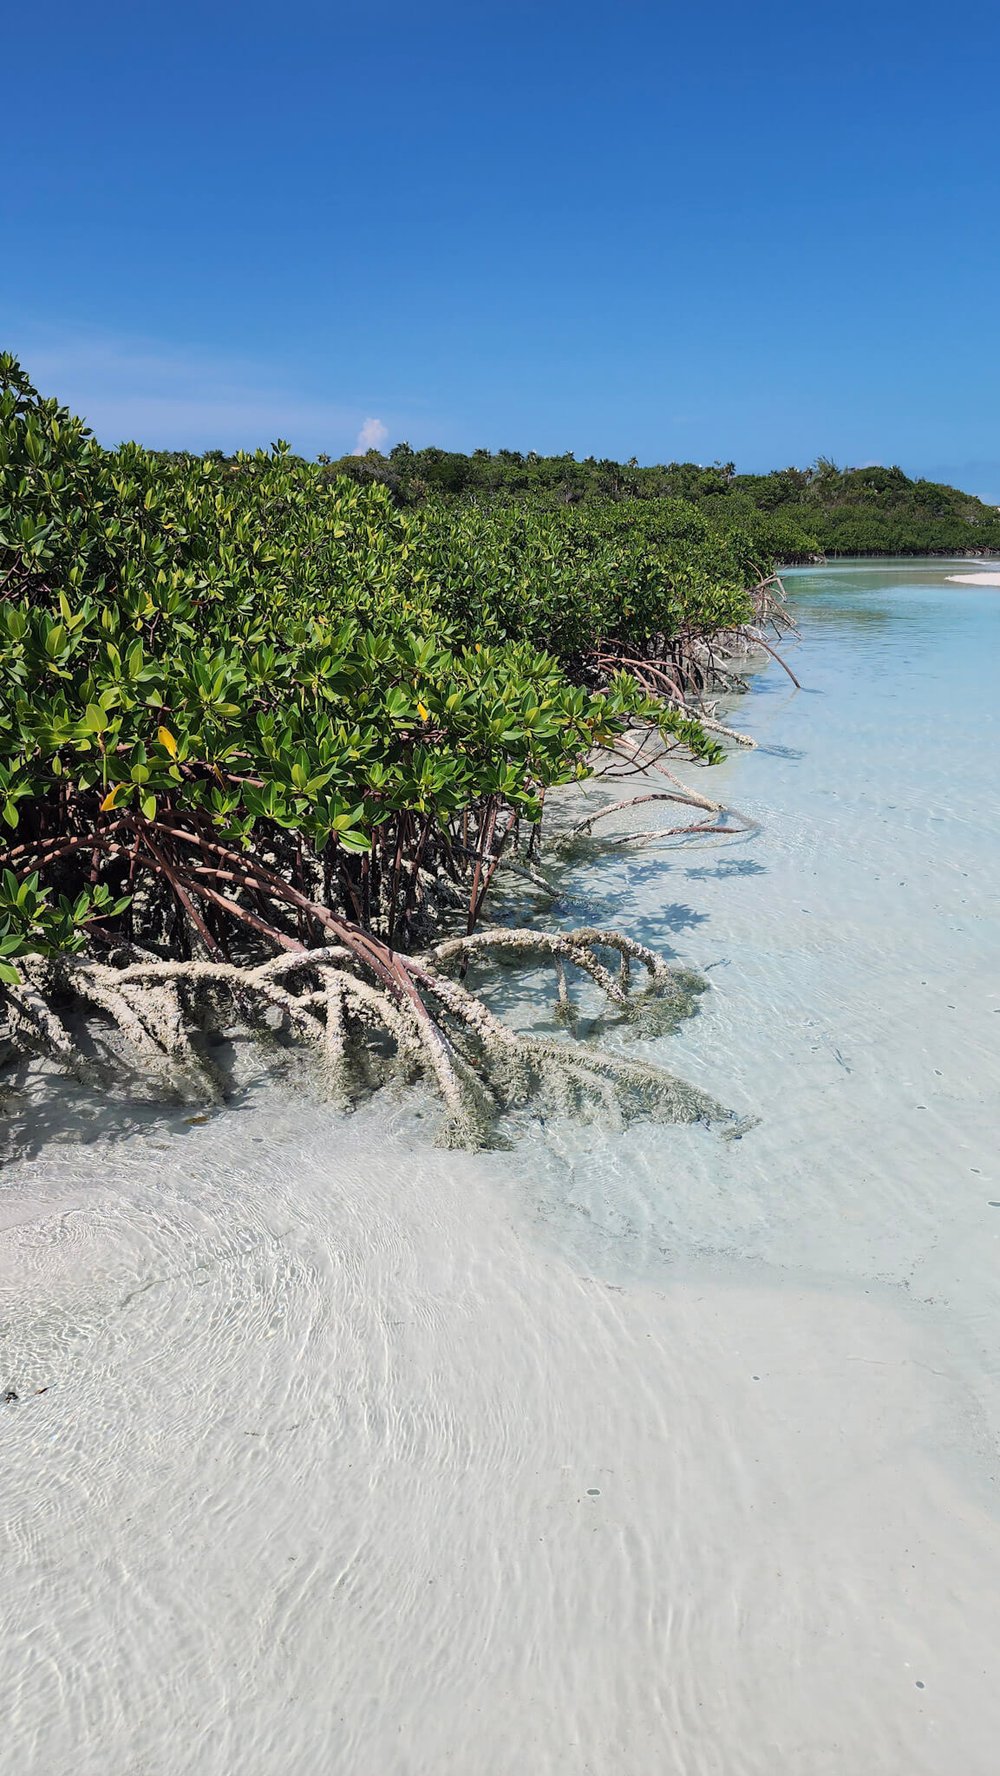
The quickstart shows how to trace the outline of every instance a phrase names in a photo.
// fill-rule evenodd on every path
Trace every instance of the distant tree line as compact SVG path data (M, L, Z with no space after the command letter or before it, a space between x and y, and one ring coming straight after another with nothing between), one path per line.
M1000 509L952 486L909 477L897 466L840 467L824 456L807 468L790 467L761 475L738 474L732 462L706 466L688 462L641 466L634 457L624 464L611 459L477 449L468 455L431 446L416 450L404 441L385 454L375 450L334 459L321 454L318 461L332 479L343 475L358 484L384 486L399 509L434 504L545 509L671 502L697 507L713 531L751 538L758 557L790 563L827 555L1000 553ZM236 464L239 460L217 450L204 452L205 459Z
M483 504L529 504L547 507L633 501L683 500L694 504L723 531L739 526L757 532L773 554L788 561L820 554L924 554L1000 550L1000 512L974 496L947 485L908 477L899 467L840 468L824 457L807 469L791 467L762 475L737 474L732 462L704 466L689 462L640 466L634 458L625 463L591 457L579 460L571 453L551 457L509 450L460 453L432 447L416 450L401 442L385 454L376 451L329 461L329 472L385 486L399 505L418 505L434 499Z

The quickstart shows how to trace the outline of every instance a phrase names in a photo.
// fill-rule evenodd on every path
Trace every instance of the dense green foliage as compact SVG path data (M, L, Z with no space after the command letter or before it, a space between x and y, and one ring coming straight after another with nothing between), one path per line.
M431 497L476 504L509 503L552 508L621 502L632 515L637 505L668 508L681 500L697 508L714 532L738 531L758 558L791 561L817 554L944 553L1000 549L1000 513L975 497L930 481L908 478L899 468L878 466L842 470L822 458L810 469L789 468L766 475L736 475L733 463L705 467L690 463L642 466L589 458L578 462L572 454L550 457L507 451L477 451L467 456L434 448L415 451L403 443L383 457L376 452L343 459L331 468L360 482L377 482L387 487L399 504L417 504Z
M548 512L533 508L429 505L417 514L423 546L429 548L438 567L434 598L437 610L470 637L525 640L554 650L563 661L578 663L609 642L643 655L659 641L731 628L749 617L745 588L761 577L752 533L723 533L684 501L664 501L640 508L612 503Z
M812 470L782 470L766 476L734 476L727 499L731 505L746 501L762 514L814 536L826 554L926 554L1000 549L1000 512L974 497L947 486L921 479L911 480L897 467L839 468L823 459Z
M0 359L0 800L6 872L0 881L0 958L29 950L71 948L110 932L183 955L193 942L214 952L257 932L288 943L309 915L265 911L264 879L309 902L317 899L398 942L420 921L427 866L471 885L468 921L473 924L503 835L537 819L545 789L586 773L589 755L635 715L654 721L704 759L718 750L694 721L650 697L613 664L619 656L679 658L692 638L746 621L757 540L749 527L720 528L684 500L656 501L636 512L608 500L581 508L402 506L375 479L364 485L276 449L234 459L159 456L131 444L108 452L58 403L41 399L12 359Z

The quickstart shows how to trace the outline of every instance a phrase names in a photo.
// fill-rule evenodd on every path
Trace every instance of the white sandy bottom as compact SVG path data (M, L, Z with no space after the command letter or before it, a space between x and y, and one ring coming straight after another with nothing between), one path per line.
M889 1299L713 1279L621 1288L581 1274L519 1222L492 1164L372 1140L363 1120L346 1130L307 1106L279 1128L264 1108L219 1118L184 1139L65 1151L21 1167L5 1192L0 1252L0 1352L21 1401L0 1410L5 1521L3 1771L20 1776L320 1776L579 1776L993 1776L1000 1721L999 1528L952 1466L953 1447L976 1439L963 1383Z
M1000 587L1000 573L972 573L950 574L944 577L951 582L975 586L994 587Z

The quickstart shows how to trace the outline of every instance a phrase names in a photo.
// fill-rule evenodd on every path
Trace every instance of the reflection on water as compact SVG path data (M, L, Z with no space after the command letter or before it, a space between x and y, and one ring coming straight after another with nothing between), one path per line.
M766 873L764 865L751 859L735 859L723 858L717 864L685 869L684 873L687 878L698 881L715 878L724 879L742 876L757 875Z

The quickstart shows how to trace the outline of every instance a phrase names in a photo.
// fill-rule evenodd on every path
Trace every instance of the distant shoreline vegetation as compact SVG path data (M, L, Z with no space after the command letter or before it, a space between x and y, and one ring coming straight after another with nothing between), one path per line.
M833 555L1000 553L1000 511L968 493L924 479L911 479L899 467L842 468L822 457L808 469L790 467L762 475L737 474L732 462L705 467L690 462L645 466L590 457L578 461L572 453L552 457L509 450L457 453L434 447L416 450L401 442L385 455L377 450L328 461L329 470L362 484L374 482L387 488L397 505L410 506L441 499L462 504L512 504L550 507L682 500L697 507L715 530L752 529L769 558L792 563Z

